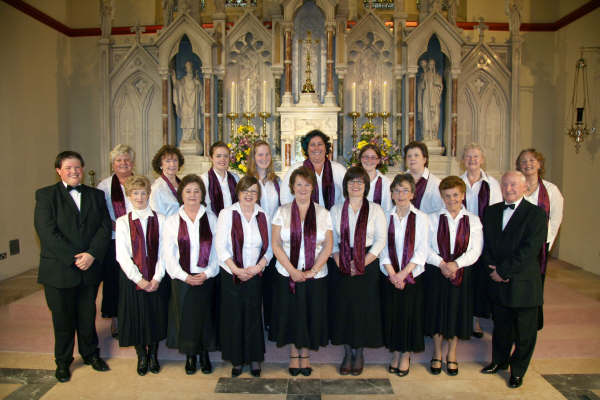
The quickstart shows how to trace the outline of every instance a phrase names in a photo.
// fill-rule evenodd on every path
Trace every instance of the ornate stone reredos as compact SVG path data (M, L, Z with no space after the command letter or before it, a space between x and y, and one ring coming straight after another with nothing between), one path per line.
M508 93L511 72L498 55L485 43L479 43L465 55L461 63L461 74L464 76L475 74L479 71L481 71L488 75L497 82L500 87L507 93Z
M304 4L304 0L284 0L282 5L284 12L284 22L293 22L296 11ZM336 0L315 0L315 3L321 10L324 13L326 22L331 22L335 21L335 12Z
M122 59L116 67L111 71L109 79L110 81L110 93L113 95L111 101L113 101L121 86L125 82L133 75L143 75L159 87L161 86L160 78L156 72L158 65L157 60L146 50L140 44L136 43L132 47Z
M272 35L264 26L256 16L251 11L247 10L227 34L227 45L228 51L233 44L247 33L250 32L254 35L254 40L263 42L263 48L270 50L272 46Z
M435 34L440 42L441 50L450 60L452 76L456 76L460 73L461 55L461 51L462 47L465 43L457 28L449 23L438 11L431 14L421 23L406 37L407 53L407 71L410 73L417 73L418 69L418 60L422 53L426 51L431 36Z
M349 44L353 43L357 40L362 39L369 32L373 32L375 35L384 40L384 46L388 49L392 49L393 37L389 30L385 26L382 20L375 15L372 10L369 10L353 27L347 37L347 43Z
M166 29L161 30L155 43L158 48L159 60L159 66L161 74L168 74L169 62L179 51L179 44L183 36L187 35L192 47L194 53L202 60L203 72L211 72L214 64L212 57L212 48L216 43L209 33L204 30L199 23L192 18L189 14L185 13L176 18Z

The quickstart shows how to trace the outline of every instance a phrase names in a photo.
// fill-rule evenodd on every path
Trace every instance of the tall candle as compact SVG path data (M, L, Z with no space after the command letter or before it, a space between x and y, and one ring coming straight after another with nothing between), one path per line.
M384 81L383 86L383 90L382 97L383 95L382 104L382 108L381 112L387 112L387 83L388 82Z
M236 100L236 85L234 81L233 80L231 85L230 102L230 112L232 113L236 113L237 109Z
M351 101L351 112L356 112L356 82L353 82L352 86Z
M367 111L371 113L373 109L372 104L373 97L372 99L372 82L373 81L369 80L368 85L368 107Z
M250 113L251 108L250 107L250 79L248 78L246 82L246 112Z
M266 80L263 81L262 92L262 107L261 107L263 112L267 112L267 84Z

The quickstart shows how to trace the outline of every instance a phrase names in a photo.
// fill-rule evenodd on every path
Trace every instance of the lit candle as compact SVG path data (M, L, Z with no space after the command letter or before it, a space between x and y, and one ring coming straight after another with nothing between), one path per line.
M387 112L387 83L388 82L384 81L383 86L383 91L382 95L383 97L382 104L382 108L381 112Z
M248 78L246 82L246 112L250 113L251 108L250 107L250 79Z
M352 86L351 101L351 112L356 112L356 82L353 82Z
M235 113L236 111L236 85L234 81L233 80L231 85L230 102L230 111L231 113Z
M372 82L373 81L369 80L368 85L368 107L367 111L371 113L373 109L372 104L373 97L372 99Z
M262 111L266 113L267 111L267 84L266 80L263 81L262 94Z

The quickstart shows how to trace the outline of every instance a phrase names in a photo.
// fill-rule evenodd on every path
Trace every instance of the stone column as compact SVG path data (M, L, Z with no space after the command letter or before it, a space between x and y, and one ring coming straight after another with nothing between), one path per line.
M100 81L102 84L102 101L101 106L100 129L101 134L100 143L101 148L100 169L101 176L107 176L110 172L109 158L108 154L111 148L110 107L110 69L111 47L111 38L103 38L99 40L100 56Z
M282 105L290 105L293 103L292 98L292 23L285 23L284 26L285 50L284 64L285 84L285 91L282 100Z
M162 92L162 108L161 113L162 127L162 131L163 145L169 144L169 125L168 121L169 99L169 75L167 70L166 74L161 72ZM173 144L175 144L176 140L173 140Z
M204 102L205 106L204 115L204 125L203 148L204 150L203 155L208 156L209 152L210 145L212 144L211 136L212 119L211 88L212 74L204 74L204 95L205 97Z
M223 141L225 137L224 130L224 83L222 78L218 78L217 81L216 93L217 101L217 116L218 120L217 127L217 140Z
M334 85L333 78L334 78L333 73L334 73L333 68L334 61L333 46L335 24L334 20L326 23L327 51L327 77L326 86L325 105L336 105L336 100L335 96L333 92Z
M457 148L457 102L458 80L458 76L452 76L452 82L451 105L451 156L456 158Z
M409 89L408 96L409 101L408 124L408 142L411 142L415 140L415 98L416 94L415 89L415 79L416 79L414 74L409 74L409 85L408 91Z

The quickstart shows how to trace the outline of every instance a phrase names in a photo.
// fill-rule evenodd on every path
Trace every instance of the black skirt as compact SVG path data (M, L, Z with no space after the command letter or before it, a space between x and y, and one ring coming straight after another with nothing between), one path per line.
M269 339L279 347L292 343L296 348L308 348L315 351L321 346L326 346L329 340L328 331L327 308L327 278L311 279L305 282L295 282L295 294L290 293L289 278L276 273L273 290L274 294L273 311L271 320L272 324Z
M272 309L274 290L275 281L278 274L275 266L276 262L276 258L274 256L267 267L263 272L262 281L263 310L264 326L270 328L271 324Z
M383 338L385 347L391 351L408 352L420 352L424 351L424 337L423 314L424 301L423 286L423 274L417 276L415 284L406 284L403 290L397 289L389 280L387 276L381 274L382 306L383 330Z
M329 268L330 284L330 293L329 298L331 303L329 308L330 332L331 343L335 345L349 345L353 348L372 347L370 348L381 347L383 343L380 293L379 260L377 259L365 267L365 274L353 277L340 272L334 260L330 258Z
M235 366L255 362L264 361L265 346L262 315L262 277L256 276L245 282L234 283L233 276L225 271L221 271L221 307L220 330L220 341L223 360L229 361Z
M136 284L127 278L127 277L121 270L120 273L118 314L119 324L119 345L123 347L141 345L143 346L158 342L166 337L167 333L167 311L165 297L169 296L164 289L162 281L157 291L149 293L142 290L136 290Z
M489 283L489 275L491 271L486 264L485 266L480 258L475 264L470 267L472 270L473 305L473 315L480 318L491 318L491 302L489 296L489 292L490 288Z
M206 280L201 286L192 286L178 279L172 279L171 284L171 298L169 304L169 323L167 347L176 348L183 354L197 354L203 351L214 351L218 349L217 310L214 303L215 287L218 276Z
M103 318L108 318L117 317L119 304L119 287L120 273L121 269L119 264L116 259L115 239L112 239L106 252L103 262L103 269L102 278L103 280L102 295L101 314Z
M446 340L457 336L460 339L467 340L471 337L472 331L473 305L471 281L472 275L471 267L463 268L463 280L461 285L457 287L452 284L449 279L445 278L438 267L426 263L425 280L424 333L429 336L440 333Z

